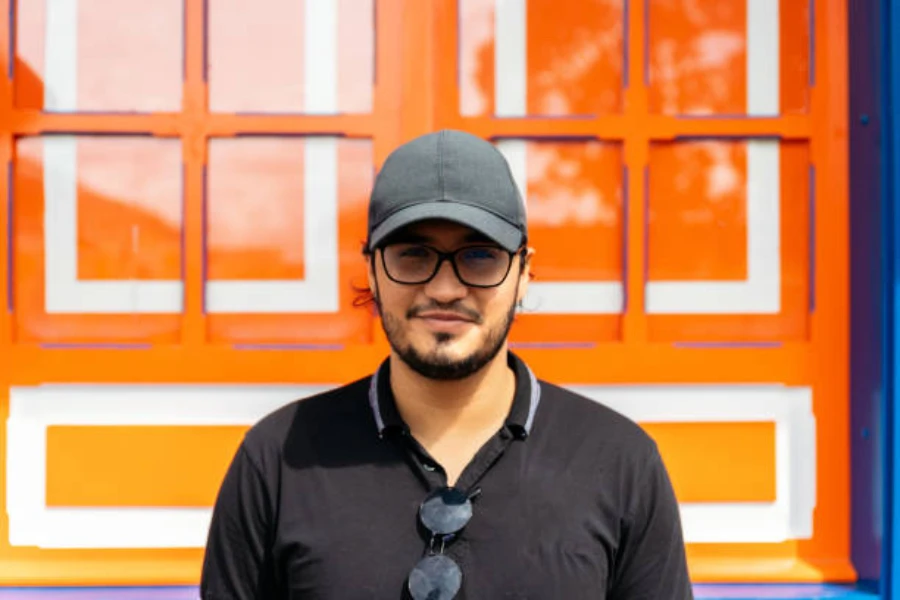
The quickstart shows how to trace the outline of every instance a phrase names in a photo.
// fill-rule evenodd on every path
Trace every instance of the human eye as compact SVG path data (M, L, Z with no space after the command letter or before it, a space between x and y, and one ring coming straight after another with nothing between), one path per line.
M460 257L463 261L470 262L488 262L500 260L500 250L497 248L484 246L482 247L472 247L464 249L460 252Z

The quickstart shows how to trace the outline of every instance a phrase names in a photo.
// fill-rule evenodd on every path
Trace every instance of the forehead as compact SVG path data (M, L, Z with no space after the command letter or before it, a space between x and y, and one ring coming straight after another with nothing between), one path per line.
M471 228L448 220L435 219L412 224L400 230L393 236L391 241L413 241L444 246L450 246L468 243L494 243L491 239Z

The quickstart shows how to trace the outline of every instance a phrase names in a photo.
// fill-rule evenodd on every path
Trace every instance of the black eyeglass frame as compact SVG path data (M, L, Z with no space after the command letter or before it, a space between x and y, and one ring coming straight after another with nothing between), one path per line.
M483 244L468 245L449 252L443 252L427 244L412 242L401 242L397 241L382 245L377 248L381 255L381 260L385 273L390 280L401 285L424 285L431 281L438 273L444 261L449 261L456 277L463 285L474 288L487 289L498 287L504 283L508 277L512 267L514 257L518 254L524 259L526 248L522 246L514 251L507 250L497 245ZM456 261L456 254L478 248L489 248L504 251L509 255L509 262L503 276L497 283L488 285L480 284L472 284L466 281L460 274ZM421 281L403 281L392 276L387 266L384 249L390 245L408 244L423 247L435 253L438 259L431 275Z

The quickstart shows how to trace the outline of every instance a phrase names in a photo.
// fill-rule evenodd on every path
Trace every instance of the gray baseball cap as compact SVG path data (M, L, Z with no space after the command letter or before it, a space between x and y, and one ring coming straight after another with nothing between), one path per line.
M457 130L442 130L416 138L400 146L389 155L376 178L369 204L367 249L374 249L393 233L411 224L428 219L445 219L471 227L510 251L518 249L527 238L526 213L522 197L505 158L495 146L479 137Z

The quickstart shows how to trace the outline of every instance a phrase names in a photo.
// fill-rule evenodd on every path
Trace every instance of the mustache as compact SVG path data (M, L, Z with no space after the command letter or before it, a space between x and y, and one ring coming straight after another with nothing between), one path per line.
M482 322L481 315L474 310L458 304L448 304L433 303L423 306L416 306L409 309L406 314L407 319L415 318L425 312L435 310L455 313L478 324Z

